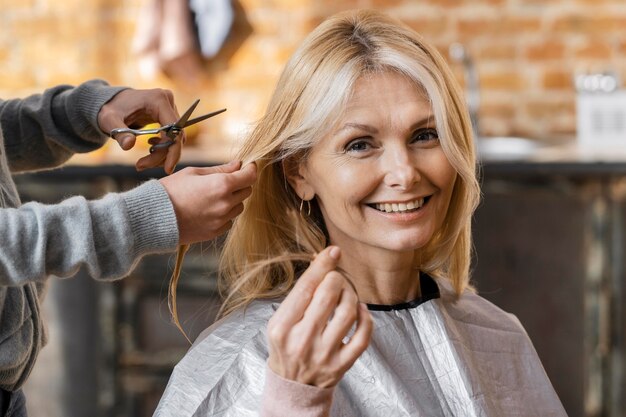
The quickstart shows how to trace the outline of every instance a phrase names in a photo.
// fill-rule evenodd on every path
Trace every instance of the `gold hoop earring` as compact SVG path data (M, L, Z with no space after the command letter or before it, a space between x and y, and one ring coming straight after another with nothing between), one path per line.
M311 205L310 200L306 200L307 206L307 216L310 216L311 214ZM301 215L303 215L302 210L303 212L304 199L301 199L301 202L299 210Z

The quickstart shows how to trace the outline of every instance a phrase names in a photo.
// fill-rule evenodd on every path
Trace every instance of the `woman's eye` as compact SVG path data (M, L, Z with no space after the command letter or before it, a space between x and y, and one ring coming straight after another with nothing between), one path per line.
M361 152L369 150L371 146L368 142L362 139L352 141L346 146L345 150L348 152Z
M412 137L413 141L422 142L427 142L437 140L439 139L438 133L435 129L429 128L427 129L421 129L414 132Z

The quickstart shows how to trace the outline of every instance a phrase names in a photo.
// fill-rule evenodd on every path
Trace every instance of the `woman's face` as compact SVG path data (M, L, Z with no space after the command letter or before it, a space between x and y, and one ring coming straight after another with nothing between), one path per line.
M391 72L365 76L357 81L354 93L348 104L346 113L332 133L312 148L310 156L291 180L299 195L309 199L315 195L325 221L331 242L346 250L376 248L394 251L411 251L423 247L441 226L447 212L456 176L440 145L432 111L426 95L406 78Z

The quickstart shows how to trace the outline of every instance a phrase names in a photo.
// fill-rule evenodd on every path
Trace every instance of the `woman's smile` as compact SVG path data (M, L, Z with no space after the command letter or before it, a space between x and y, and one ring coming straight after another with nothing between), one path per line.
M393 201L365 204L366 207L374 210L375 214L387 220L398 223L409 223L418 220L427 215L428 205L431 195L424 197L416 198L406 201Z
M413 212L419 209L423 206L425 202L425 198L419 198L404 202L391 202L368 204L372 207L380 211L388 213L400 213Z

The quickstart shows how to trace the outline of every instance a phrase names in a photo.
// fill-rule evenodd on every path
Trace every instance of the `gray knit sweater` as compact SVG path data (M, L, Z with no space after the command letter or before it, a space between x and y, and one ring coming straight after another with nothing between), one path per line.
M88 201L81 197L74 197L54 206L32 203L21 205L10 173L48 168L60 165L76 152L88 152L101 147L108 137L97 127L97 115L101 107L122 89L110 87L102 81L94 80L76 87L60 86L21 100L0 101L0 389L17 390L25 381L45 340L40 312L40 300L45 282L50 276L69 277L83 269L96 279L109 280L125 276L144 254L173 251L178 243L178 231L174 209L165 191L158 181L150 181L126 193L110 194L99 200Z

